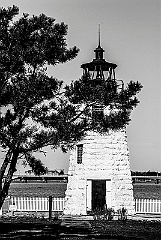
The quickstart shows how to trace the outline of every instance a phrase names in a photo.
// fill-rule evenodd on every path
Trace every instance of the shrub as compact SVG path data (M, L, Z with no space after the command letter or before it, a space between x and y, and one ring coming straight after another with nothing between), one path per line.
M127 209L123 207L124 208L118 209L117 214L118 212L118 220L123 220L123 221L127 220Z

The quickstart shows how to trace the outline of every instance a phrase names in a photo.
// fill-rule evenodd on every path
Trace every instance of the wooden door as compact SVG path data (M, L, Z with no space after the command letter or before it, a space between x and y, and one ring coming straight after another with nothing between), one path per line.
M111 208L112 207L111 204L111 180L106 180L106 204L107 208Z
M103 209L105 204L106 204L106 181L104 180L92 180L92 210L101 210Z

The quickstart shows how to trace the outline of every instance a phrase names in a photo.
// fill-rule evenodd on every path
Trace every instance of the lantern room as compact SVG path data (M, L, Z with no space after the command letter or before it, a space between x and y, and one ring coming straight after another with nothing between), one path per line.
M124 86L123 82L122 80L118 80L116 79L115 70L117 66L117 64L109 62L107 62L104 58L104 54L105 50L101 47L100 42L100 28L99 30L99 40L98 47L94 50L95 56L95 58L90 62L82 64L81 67L83 70L83 75L89 75L93 85L101 85L105 83L110 80L115 81L117 88L118 91L123 90Z

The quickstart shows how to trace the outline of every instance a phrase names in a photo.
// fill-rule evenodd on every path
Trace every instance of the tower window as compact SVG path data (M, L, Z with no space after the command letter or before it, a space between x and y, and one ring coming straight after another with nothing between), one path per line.
M80 164L82 163L82 159L83 149L83 144L79 144L78 146L77 144L77 163Z
M92 114L96 122L101 120L103 117L104 112L102 111L104 111L104 107L101 105L94 105L92 108Z

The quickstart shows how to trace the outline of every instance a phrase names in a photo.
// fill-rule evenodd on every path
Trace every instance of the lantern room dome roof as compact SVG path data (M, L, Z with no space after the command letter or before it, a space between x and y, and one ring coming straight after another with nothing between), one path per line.
M116 64L105 61L105 59L98 60L96 59L92 59L94 60L88 63L86 63L81 65L81 68L85 69L86 68L90 71L94 71L96 66L100 66L101 64L102 70L103 71L108 71L110 67L111 69L111 66L114 70L117 66Z
M103 53L106 51L100 46L100 42L98 46L94 51L95 53L95 57L92 62L86 63L81 65L81 68L86 69L86 68L90 71L94 71L96 66L99 66L97 65L101 66L103 71L108 71L110 67L111 68L115 69L117 66L116 64L108 62L103 58Z

